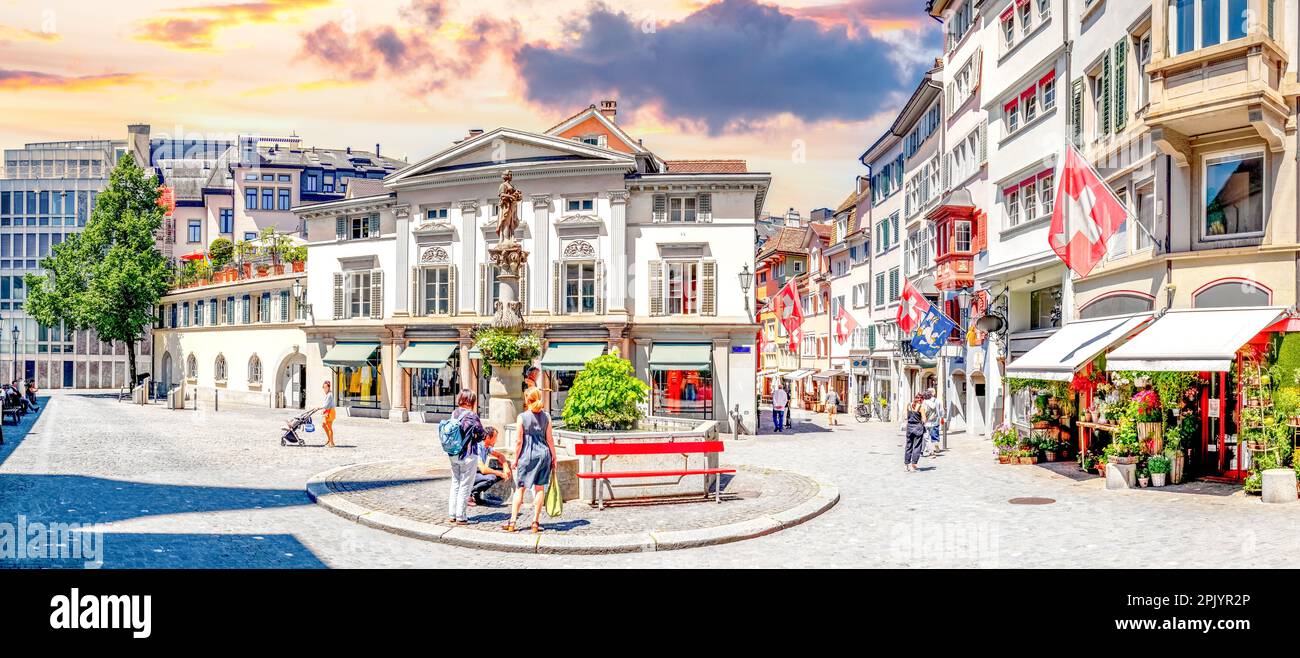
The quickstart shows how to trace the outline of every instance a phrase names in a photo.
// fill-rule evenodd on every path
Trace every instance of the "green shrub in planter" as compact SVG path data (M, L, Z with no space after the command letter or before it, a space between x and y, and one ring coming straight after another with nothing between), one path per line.
M579 431L606 430L625 430L633 428L642 415L636 405L646 400L650 387L635 377L631 362L610 353L590 360L583 370L579 372L567 397L562 415L566 428Z
M1162 455L1153 455L1147 459L1147 470L1152 474L1165 474L1169 473L1171 466L1169 458Z
M486 328L475 334L475 343L485 361L493 365L515 365L530 362L541 353L540 341L536 335L530 332L516 333L495 328Z

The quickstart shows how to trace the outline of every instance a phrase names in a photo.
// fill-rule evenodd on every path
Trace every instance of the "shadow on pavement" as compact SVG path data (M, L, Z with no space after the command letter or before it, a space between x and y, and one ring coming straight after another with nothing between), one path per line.
M0 568L37 569L127 568L167 569L172 568L242 568L319 569L328 567L317 556L291 534L248 535L179 533L108 533L102 535L102 545L91 540L88 546L98 546L97 552L102 564L98 566L86 558L94 553L84 553L74 558L69 550L63 553L64 557L18 559L7 556L0 557Z
M4 441L0 446L0 464L4 463L7 459L18 447L28 435L33 426L44 412L50 401L49 396L38 396L38 410L26 413L16 425L7 423L3 423L0 439Z

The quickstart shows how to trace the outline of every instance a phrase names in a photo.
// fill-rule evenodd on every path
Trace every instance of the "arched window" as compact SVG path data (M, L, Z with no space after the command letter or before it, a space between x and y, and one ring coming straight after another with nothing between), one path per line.
M261 383L262 379L262 369L259 357L254 354L250 359L248 365L248 383Z
M197 379L197 360L194 354L191 353L187 358L186 365L186 377L190 379Z
M1079 311L1079 319L1086 320L1121 315L1151 312L1154 307L1154 298L1136 293L1123 292L1104 295L1088 302Z
M1232 278L1214 281L1193 292L1193 308L1217 308L1263 306L1271 304L1272 291L1261 284L1247 279Z
M214 368L214 379L217 381L225 381L227 378L227 365L224 355L218 355L215 361Z

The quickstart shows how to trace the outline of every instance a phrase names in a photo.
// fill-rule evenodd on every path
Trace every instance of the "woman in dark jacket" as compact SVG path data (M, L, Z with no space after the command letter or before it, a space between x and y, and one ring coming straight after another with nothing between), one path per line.
M461 455L449 456L451 468L451 479L448 504L449 516L449 523L457 525L467 525L467 507L477 469L477 445L486 434L476 410L478 396L471 390L462 390L457 397L457 406L450 417L460 423L462 433L466 440Z
M910 472L918 471L918 463L923 451L926 433L925 422L925 412L922 395L918 394L907 408L906 435L905 444L905 469Z

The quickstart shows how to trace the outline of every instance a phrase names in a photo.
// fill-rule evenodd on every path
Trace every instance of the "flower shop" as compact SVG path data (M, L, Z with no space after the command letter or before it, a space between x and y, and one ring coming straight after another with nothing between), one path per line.
M1162 486L1193 478L1242 484L1247 492L1259 492L1263 470L1296 466L1296 440L1300 435L1300 332L1300 319L1293 318L1285 308L1268 308L1171 310L1154 317L1148 314L1071 323L1007 366L1008 421L993 435L1000 462L1027 463L1072 457L1082 469L1105 476L1109 467L1130 486Z

